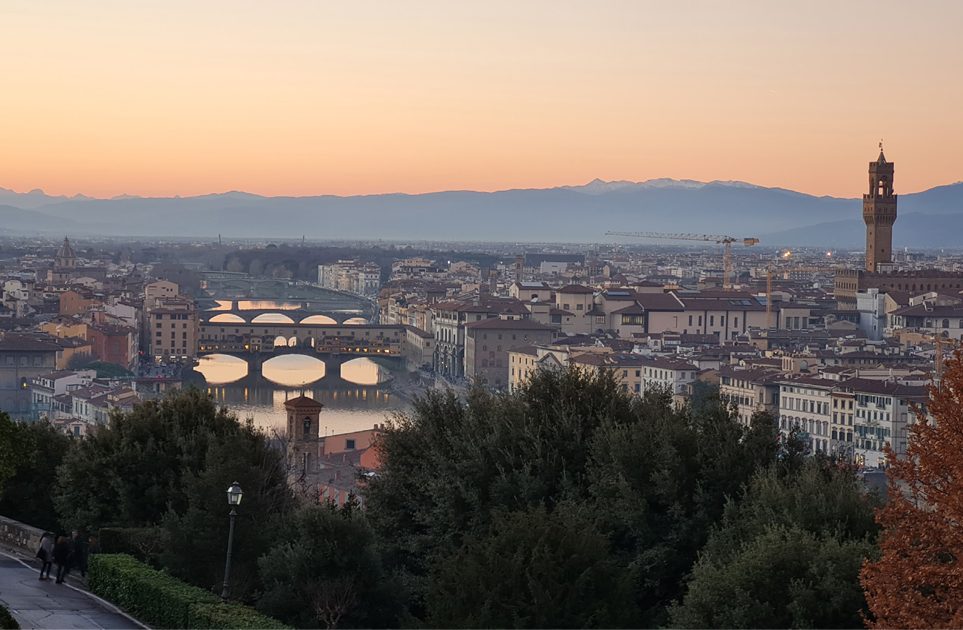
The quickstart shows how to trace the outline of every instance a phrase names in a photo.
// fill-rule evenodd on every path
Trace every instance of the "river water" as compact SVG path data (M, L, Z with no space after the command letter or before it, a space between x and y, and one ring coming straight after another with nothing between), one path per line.
M218 402L230 408L240 419L253 418L255 424L269 432L273 429L284 430L286 416L283 405L286 400L299 396L302 392L325 405L320 421L322 436L365 429L381 423L394 412L405 408L407 403L389 391L388 384L392 377L392 373L367 358L359 358L341 365L340 376L329 377L323 362L312 356L287 354L265 361L260 374L249 374L247 363L241 359L226 355L211 355L200 358L195 370L202 376L209 394Z
M284 402L305 393L325 405L320 420L322 436L371 428L397 411L406 408L406 402L391 392L389 384L394 375L366 357L343 363L338 374L328 375L325 364L315 356L284 354L263 362L261 373L249 374L248 365L243 359L226 355L213 355L202 357L194 369L197 377L213 398L231 409L240 419L253 418L255 424L269 432L273 429L283 430L286 423ZM304 307L303 300L238 299L236 305L239 310L273 310L278 312L261 315L258 320L265 323L290 321L282 312ZM344 308L344 295L333 293L325 300L308 300L308 307L322 310ZM223 311L231 308L233 302L217 297L212 311ZM317 315L308 320L312 323L335 323L324 315ZM367 324L363 318L353 318L344 322L348 324ZM215 317L236 318L232 315L223 314Z

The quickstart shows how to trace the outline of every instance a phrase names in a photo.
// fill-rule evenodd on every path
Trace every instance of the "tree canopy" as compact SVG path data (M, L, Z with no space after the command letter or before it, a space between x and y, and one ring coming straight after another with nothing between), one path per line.
M610 374L574 369L539 373L514 394L495 394L476 389L463 400L450 393L428 392L386 432L381 443L383 467L365 494L369 517L382 543L388 566L401 572L412 587L411 612L429 623L519 625L530 623L573 625L592 623L651 625L664 621L667 604L681 595L683 580L708 536L709 528L722 514L727 496L735 496L758 468L775 462L778 450L772 417L759 416L750 428L742 427L725 407L707 402L700 410L675 409L667 393L651 392L640 398L624 393ZM566 619L532 616L540 595L535 586L517 591L511 604L517 617L491 609L492 596L479 591L478 579L508 538L522 532L527 520L535 531L569 526L573 514L592 523L585 544L595 540L605 562L592 570L617 573L609 582L630 587L589 593L598 599L582 599L583 616ZM519 571L536 571L531 562L562 562L563 549L547 547L537 538L526 539L513 561ZM444 615L434 607L454 596L444 583L452 581L462 589L460 617L449 607ZM611 615L612 592L625 596L620 611L631 611L624 618ZM564 570L563 566L538 566L547 579ZM571 511L566 517L554 513L561 504ZM468 585L454 580L464 570Z
M910 427L906 457L897 459L892 449L887 449L889 502L877 513L882 529L880 541L881 556L878 561L867 563L862 572L862 580L871 614L871 625L879 628L902 627L963 627L963 456L963 354L958 350L944 366L943 378L938 388L932 388L928 410L920 409L915 423Z

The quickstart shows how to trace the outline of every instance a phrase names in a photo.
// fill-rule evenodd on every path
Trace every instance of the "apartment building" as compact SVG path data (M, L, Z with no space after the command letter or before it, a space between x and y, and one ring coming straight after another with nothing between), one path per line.
M720 384L720 396L722 400L735 406L738 420L745 426L749 426L753 415L758 412L767 412L777 416L779 412L779 395L780 389L779 380L785 376L777 369L758 367L752 368L736 366L721 366L719 370Z
M897 457L904 456L907 448L909 427L916 420L915 410L919 409L925 413L925 406L928 400L928 387L923 385L908 385L892 380L876 380L861 378L855 378L839 383L838 388L839 395L833 397L840 400L839 415L839 428L845 430L843 440L837 432L837 452L852 457L856 464L871 467L885 467L888 463L883 449L888 443L893 449ZM847 401L845 410L842 405L843 399ZM844 429L842 423L844 418L847 423Z
M147 320L147 341L149 354L156 360L176 360L196 357L199 325L198 313L192 300L181 298L158 299L155 306L148 311Z
M531 316L524 304L511 298L486 298L477 298L473 301L452 301L438 302L432 305L435 343L433 367L436 373L448 379L458 380L465 377L465 328L467 324L495 317L506 319L527 319Z
M831 413L832 393L837 381L818 377L803 376L779 381L779 429L782 436L787 437L794 428L798 428L801 433L801 437L811 452L821 452L827 454L831 452Z
M686 393L690 384L696 380L698 373L698 368L693 364L681 359L665 356L641 356L638 360L638 364L641 368L641 392L652 390L665 391L673 395Z
M467 379L499 389L510 387L510 367L509 352L526 346L552 343L556 333L554 328L529 319L515 319L498 317L465 323L465 357L464 374Z
M366 296L377 296L381 286L381 268L373 262L363 262L355 260L341 260L336 263L318 266L318 284L325 288L353 293Z

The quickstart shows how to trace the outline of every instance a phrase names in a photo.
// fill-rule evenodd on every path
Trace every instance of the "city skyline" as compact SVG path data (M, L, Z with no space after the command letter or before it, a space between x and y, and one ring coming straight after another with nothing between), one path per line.
M236 190L266 195L369 194L471 189L482 191L576 185L595 179L641 181L658 178L746 181L758 185L849 198L862 194L860 166L873 157L880 136L900 167L899 194L960 181L955 151L963 137L963 124L954 111L963 87L953 80L963 49L952 30L963 14L957 3L934 2L912 7L894 3L817 3L809 9L752 2L729 8L700 2L673 8L649 3L474 5L422 2L403 6L362 3L336 7L297 2L266 6L212 2L199 7L179 2L150 5L13 2L0 9L4 33L0 47L7 97L1 105L8 151L0 154L1 187L22 191L42 189L51 194L186 196Z

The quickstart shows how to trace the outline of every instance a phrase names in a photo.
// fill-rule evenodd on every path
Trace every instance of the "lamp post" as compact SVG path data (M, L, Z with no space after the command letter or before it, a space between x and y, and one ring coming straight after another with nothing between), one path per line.
M227 489L227 496L228 504L232 507L229 514L230 520L228 543L224 575L223 586L221 596L222 601L227 601L229 593L229 575L230 571L236 512L235 508L240 504L243 494L242 489L236 481Z

